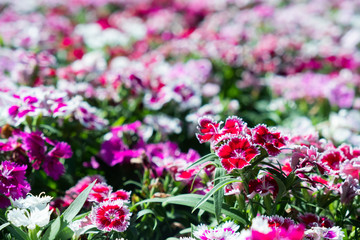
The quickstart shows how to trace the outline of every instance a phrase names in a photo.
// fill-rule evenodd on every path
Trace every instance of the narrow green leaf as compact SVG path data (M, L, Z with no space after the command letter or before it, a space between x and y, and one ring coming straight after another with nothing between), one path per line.
M193 210L194 211L205 202L216 192L221 189L225 186L231 183L235 182L239 182L241 180L235 179L225 179L216 185L200 200L196 205Z
M46 231L43 237L43 239L51 240L55 240L61 228L61 218L59 215Z
M10 223L8 222L3 224L0 226L0 231L10 225Z
M138 219L147 214L151 214L155 216L157 215L150 209L144 209L140 211L139 211L137 215L136 219Z
M58 239L71 239L71 238L74 234L74 233L69 227L65 227L64 229L59 232L57 240Z
M196 180L198 176L202 171L202 170L208 166L208 165L212 164L216 166L216 165L212 163L208 163L210 164L205 165L200 169L199 169L194 177L191 185L190 190L193 190L193 187Z
M125 187L127 185L134 185L140 188L142 188L142 185L138 182L131 180L129 180L124 183Z
M207 162L210 162L217 158L217 155L215 153L211 153L209 154L208 154L199 159L186 168L186 170L190 169L196 166L203 164Z
M214 194L214 208L215 216L219 224L220 220L221 212L224 195L224 191L216 191ZM225 176L226 172L225 168L219 167L215 169L215 179L217 179L220 177L221 177ZM215 180L214 182L214 186L218 184L220 180Z
M86 201L89 194L92 188L96 182L96 180L95 180L84 190L79 194L79 195L64 212L61 216L65 222L71 222L74 218L79 212L83 206Z
M7 226L7 228L10 232L12 236L13 237L15 238L13 239L20 240L28 240L30 239L27 234L18 227L17 227L12 224L11 224Z
M134 205L138 205L146 203L162 203L163 205L170 204L174 204L186 206L191 207L195 207L196 204L204 197L203 195L195 194L181 194L183 195L179 195L167 198L159 198L147 199L140 202ZM231 207L227 204L223 203L221 211L222 214L224 214L232 219L241 223L246 226L248 223L244 218L239 215L241 214L238 210ZM208 198L206 202L199 206L199 209L201 209L212 214L215 214L213 204L214 206L214 202L213 198Z

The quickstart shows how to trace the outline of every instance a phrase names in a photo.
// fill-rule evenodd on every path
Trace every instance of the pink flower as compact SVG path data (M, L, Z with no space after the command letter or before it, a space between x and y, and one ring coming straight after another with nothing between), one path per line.
M250 165L250 161L260 154L259 150L255 146L250 143L248 139L244 138L232 138L228 143L221 146L216 152L220 159L223 167L229 172L234 169L241 169L248 165Z
M347 177L347 176L351 176L354 178L359 180L360 166L360 159L358 158L350 160L345 160L344 162L340 164L340 171L339 175L344 179L348 178Z
M350 145L344 144L343 144L338 147L338 148L344 155L347 159L352 160L354 158L356 158L360 156L360 149L353 149Z
M99 183L95 184L90 193L88 197L88 201L90 202L94 202L99 203L103 202L104 200L109 198L110 194L112 191L112 187L108 185L105 183Z
M340 169L340 163L344 161L346 159L343 153L339 150L329 150L325 152L324 153L322 157L321 156L320 162L325 165L324 166L328 172L338 172Z
M71 188L66 191L63 200L63 207L68 207L84 189L85 189L95 180L97 180L98 183L105 183L105 179L102 176L98 175L95 175L91 176L87 176L79 180L77 184ZM85 207L89 207L89 203L87 202L85 205Z
M110 201L105 201L101 203L97 206L92 209L91 214L91 218L94 225L99 229L104 231L109 232L113 230L119 232L123 232L127 229L130 224L130 218L132 214L129 211L128 207L124 205L124 201L120 200L114 200L116 201L108 200Z
M111 193L110 198L112 200L119 200L128 201L130 199L131 191L119 190L118 191Z
M286 145L286 141L287 139L285 137L281 136L280 132L272 132L264 125L257 125L253 130L253 142L262 146L267 150L269 155L271 156L275 156L279 154L280 152L280 148Z

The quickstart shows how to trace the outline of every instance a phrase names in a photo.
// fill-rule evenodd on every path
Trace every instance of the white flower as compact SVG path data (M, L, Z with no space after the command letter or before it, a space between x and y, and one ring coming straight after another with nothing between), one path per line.
M30 229L35 229L36 226L43 227L49 223L50 217L52 210L50 212L49 208L49 204L43 209L39 210L41 209L35 208L30 210L24 209L20 209L16 208L9 211L7 217L8 221L9 221L17 227L24 226Z
M27 210L23 209L13 209L8 212L7 217L8 221L9 221L14 225L18 227L23 226L27 226L28 222L28 216L27 218L28 213Z
M11 199L12 205L15 207L23 209L37 209L41 210L45 208L52 198L53 197L47 196L43 196L42 198L41 193L39 196L27 195L28 196L24 199L25 198L21 198L14 200Z
M269 227L268 220L263 218L262 216L256 216L252 221L252 229L258 232L265 234L269 233L272 229Z
M35 229L36 226L43 227L49 223L50 217L53 210L50 210L49 202L53 198L49 196L41 196L41 193L39 196L27 195L26 199L22 198L16 199L17 200L10 199L14 208L9 211L7 215L7 219L13 224L18 227L24 226L30 229Z

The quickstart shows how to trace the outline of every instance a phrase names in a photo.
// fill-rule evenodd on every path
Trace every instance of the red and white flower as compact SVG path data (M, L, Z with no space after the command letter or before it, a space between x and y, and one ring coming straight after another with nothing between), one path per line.
M94 225L100 230L108 232L112 231L123 232L127 229L130 224L130 218L132 214L122 200L117 200L113 201L109 200L107 201L101 202L98 206L94 207L91 212L91 218Z
M108 185L105 183L98 183L96 184L95 184L90 193L88 197L88 201L91 202L93 202L100 203L106 199L109 199L109 197L112 191L112 187Z
M279 154L280 152L280 148L286 145L286 141L287 139L285 137L281 136L280 132L273 132L268 129L265 125L257 125L253 130L253 139L254 143L258 144L265 148L270 156L275 156Z
M241 169L248 165L250 165L250 161L260 154L260 152L255 145L251 144L247 138L232 138L228 143L221 146L216 152L220 159L223 167L229 172L234 169Z
M200 133L197 133L196 136L198 139L200 143L202 143L214 140L215 137L219 135L220 135L220 130L219 128L221 123L222 122L218 123L208 116L203 116L205 117L201 117L198 121L199 125L198 129Z

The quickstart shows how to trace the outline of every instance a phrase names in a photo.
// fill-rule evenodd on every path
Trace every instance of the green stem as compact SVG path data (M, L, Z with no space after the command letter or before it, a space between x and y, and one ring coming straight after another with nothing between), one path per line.
M37 226L35 229L29 229L28 232L29 238L32 240L38 240L37 234L39 229L38 228Z

